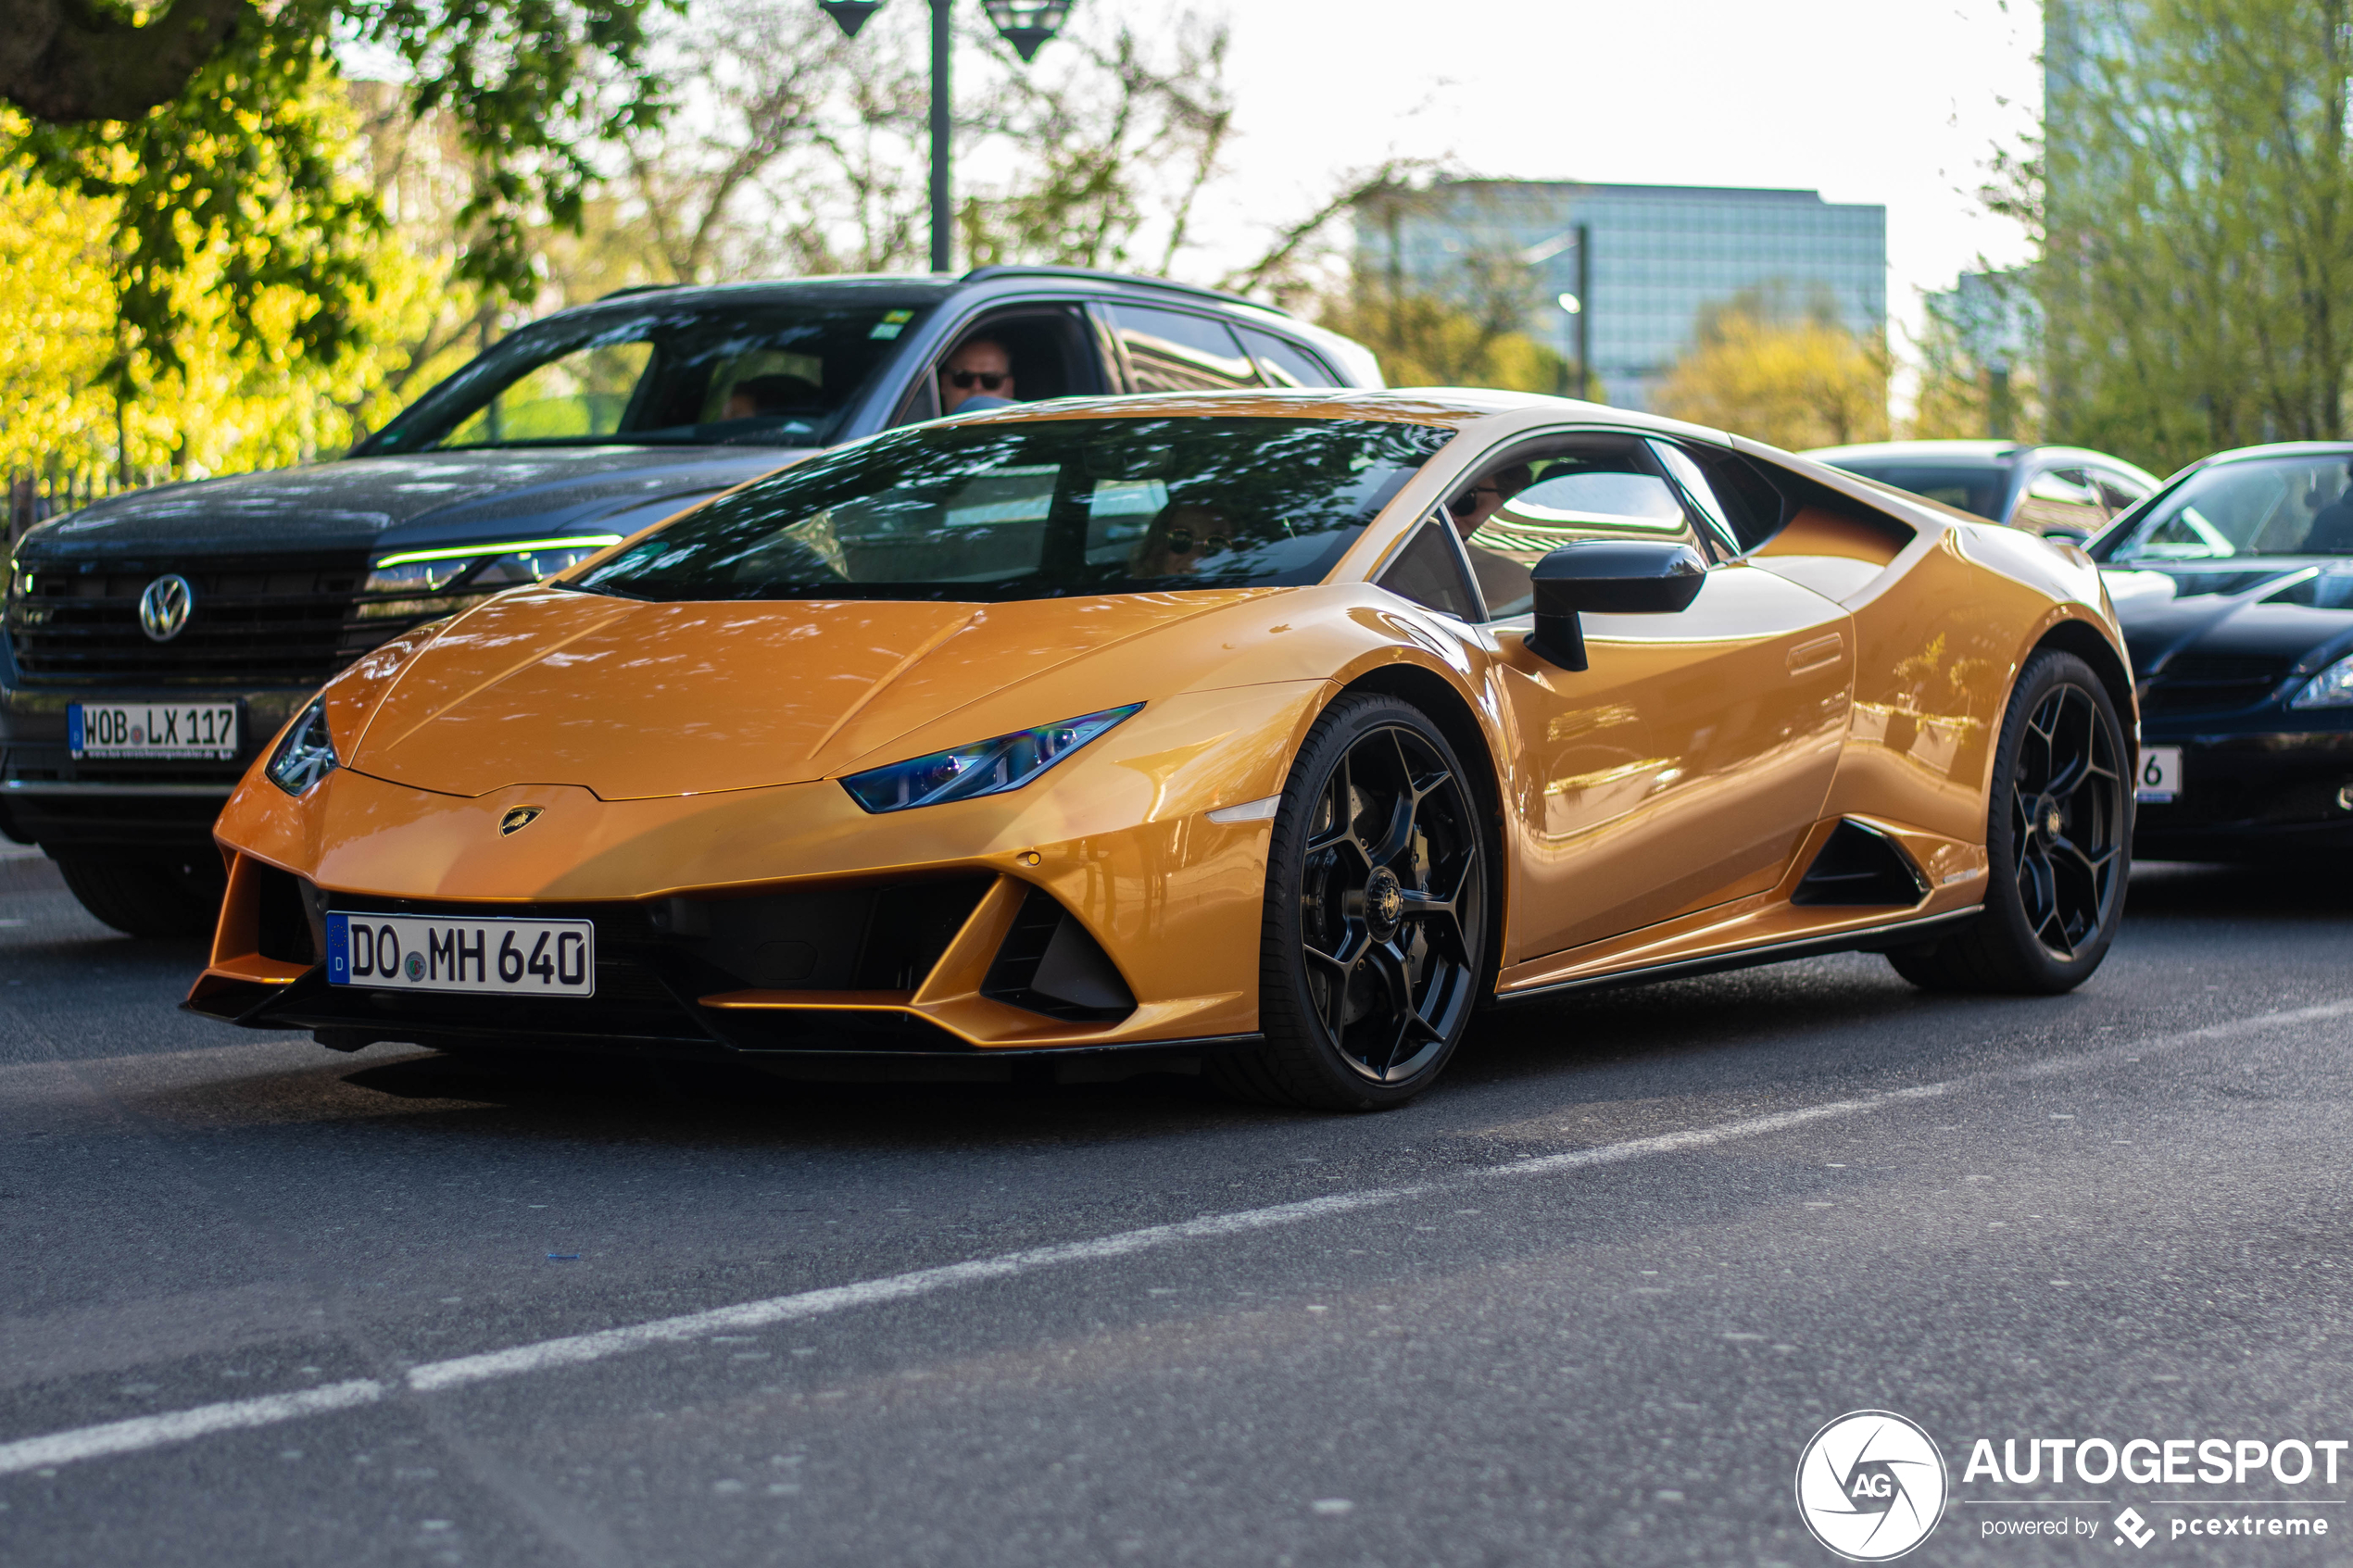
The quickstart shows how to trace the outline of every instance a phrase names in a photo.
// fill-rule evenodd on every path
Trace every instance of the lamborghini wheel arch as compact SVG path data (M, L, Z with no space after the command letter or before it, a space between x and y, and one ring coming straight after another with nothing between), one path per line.
M2068 652L2083 660L2099 678L2120 715L2127 717L2128 744L2137 752L2137 730L2133 684L2130 671L2113 645L2090 622L2069 617L2051 625L2020 662L2020 674L2035 654L2047 649Z
M1492 872L1486 880L1484 895L1491 934L1480 982L1481 1007L1492 1004L1506 939L1507 884L1513 872L1504 848L1502 792L1494 763L1493 744L1460 691L1443 676L1418 664L1403 660L1378 667L1354 678L1333 697L1366 693L1392 696L1415 706L1439 729L1470 774Z

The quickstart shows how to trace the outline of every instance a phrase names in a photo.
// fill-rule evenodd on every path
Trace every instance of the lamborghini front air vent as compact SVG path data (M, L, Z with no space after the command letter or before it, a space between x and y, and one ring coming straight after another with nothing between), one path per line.
M1841 821L1817 855L1790 901L1796 906L1909 907L1919 903L1931 890L1926 879L1893 837L1850 819Z
M985 997L1067 1022L1112 1022L1125 1017L1135 1010L1135 998L1114 962L1080 922L1042 889L1031 888L980 989Z

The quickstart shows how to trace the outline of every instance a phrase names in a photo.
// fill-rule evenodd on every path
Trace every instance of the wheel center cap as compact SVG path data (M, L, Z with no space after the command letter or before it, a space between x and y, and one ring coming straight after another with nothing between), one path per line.
M2062 835L2064 825L2063 814L2056 803L2048 803L2045 808L2043 822L2043 830L2046 837L2057 839Z
M1404 903L1401 883L1393 872L1384 866L1374 869L1367 882L1365 894L1365 909L1367 926L1376 940L1386 941L1394 935L1402 920Z

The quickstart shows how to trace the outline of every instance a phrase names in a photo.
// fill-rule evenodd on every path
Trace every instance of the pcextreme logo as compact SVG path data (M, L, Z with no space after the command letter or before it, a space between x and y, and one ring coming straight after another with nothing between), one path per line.
M1927 1538L1943 1514L1947 1494L1947 1474L1942 1454L1926 1431L1905 1417L1882 1411L1861 1411L1842 1415L1822 1427L1805 1447L1796 1472L1796 1496L1801 1516L1815 1537L1834 1554L1855 1562L1882 1562L1901 1556Z

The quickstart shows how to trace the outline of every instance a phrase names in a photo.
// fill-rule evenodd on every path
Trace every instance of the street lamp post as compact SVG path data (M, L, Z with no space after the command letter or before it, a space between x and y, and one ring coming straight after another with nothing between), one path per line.
M1575 225L1576 290L1579 306L1575 319L1577 377L1576 395L1580 399L1590 397L1592 390L1591 382L1590 337L1592 315L1591 305L1591 244L1589 224Z
M1575 354L1574 396L1588 397L1591 379L1590 344L1591 303L1591 239L1589 224L1579 223L1519 253L1521 261L1531 267L1544 264L1573 248L1575 255L1574 290L1558 294L1556 303L1570 317Z
M952 253L951 115L952 0L928 0L931 13L931 70L929 120L930 268L936 272L950 271ZM1073 0L982 0L983 7L999 32L1026 64L1061 30ZM884 0L818 0L818 6L853 39Z

